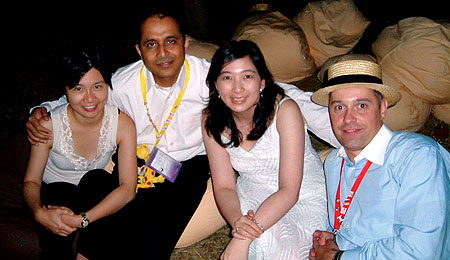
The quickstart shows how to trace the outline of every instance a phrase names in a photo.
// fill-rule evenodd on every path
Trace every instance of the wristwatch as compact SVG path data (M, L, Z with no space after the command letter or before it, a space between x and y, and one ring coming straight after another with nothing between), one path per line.
M81 212L80 214L82 218L81 227L81 228L85 228L87 227L89 223L89 219L88 219L86 214L85 212Z

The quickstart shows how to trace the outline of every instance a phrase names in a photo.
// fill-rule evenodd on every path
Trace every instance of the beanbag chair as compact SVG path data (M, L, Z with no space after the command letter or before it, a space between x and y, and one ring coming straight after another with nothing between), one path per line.
M316 67L312 58L309 53L309 48L305 36L300 27L289 19L278 12L268 12L270 13L258 14L250 17L239 24L234 33L231 39L238 40L249 40L255 42L261 50L264 56L267 65L273 76L276 81L288 83L301 80L312 75L316 71Z
M396 24L385 28L378 37L378 39L372 44L372 48L382 69L392 75L417 97L419 97L429 104L446 104L450 103L450 23L439 23L424 17L412 17L400 21Z
M177 243L176 248L181 248L186 247L204 239L214 233L225 225L226 223L218 210L213 194L212 183L210 178L207 184L207 189L196 211L185 229Z
M449 125L450 125L450 103L448 104L436 105L432 105L431 111L433 115L434 116L438 119L444 122Z
M214 54L219 47L217 45L210 43L198 40L190 36L188 36L189 40L189 44L188 48L186 52L187 54L202 58L209 60L211 60Z
M403 131L416 132L424 126L431 112L431 105L427 103L415 95L404 85L396 80L395 78L385 71L382 71L383 83L396 89L400 92L401 98L397 104L389 108L388 109L384 122L389 128L395 131Z
M300 26L305 34L310 50L310 54L314 59L317 67L321 67L327 59L339 55L349 53L359 41L370 22L362 14L351 0L327 0L323 1L317 1L311 2L292 20Z

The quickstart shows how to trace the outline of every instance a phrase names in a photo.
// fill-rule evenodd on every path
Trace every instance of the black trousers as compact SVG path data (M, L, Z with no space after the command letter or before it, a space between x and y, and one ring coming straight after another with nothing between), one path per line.
M210 171L208 161L206 155L202 155L182 162L182 166L177 178L173 184L167 180L162 183L157 183L154 188L139 190L134 201L130 202L124 209L127 214L127 223L123 225L126 236L126 259L139 259L164 260L169 259L172 252L181 235L198 206L205 192Z
M66 237L59 236L47 230L40 226L39 239L41 250L40 259L75 259L75 250L90 259L112 259L110 252L111 247L116 241L115 236L117 235L114 229L120 219L120 211L115 214L106 217L89 224L86 229L78 229L79 237L75 247L76 232ZM52 183L48 184L42 183L41 190L41 200L43 205L47 205L64 206L69 208L76 214L87 211L96 205L118 186L118 176L115 174L110 174L105 171L97 168L86 173L81 180L78 186L69 183L61 182Z

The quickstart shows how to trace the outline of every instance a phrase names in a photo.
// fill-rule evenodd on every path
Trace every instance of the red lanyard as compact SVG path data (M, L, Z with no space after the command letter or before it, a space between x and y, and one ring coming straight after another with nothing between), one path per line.
M359 175L356 180L347 197L344 202L344 203L341 209L341 205L340 200L341 181L343 168L345 159L343 157L341 166L339 183L336 195L335 207L335 214L334 229L335 233L339 230L342 223L350 205L359 186L368 170L372 164L371 160L367 162Z

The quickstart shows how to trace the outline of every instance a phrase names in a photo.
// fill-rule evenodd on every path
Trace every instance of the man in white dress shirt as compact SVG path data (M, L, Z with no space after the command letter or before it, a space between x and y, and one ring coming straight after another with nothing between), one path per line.
M135 121L138 145L147 144L150 150L157 144L158 149L182 164L181 170L173 183L167 180L162 183L157 183L151 189L139 189L135 200L130 203L126 209L129 217L125 219L127 229L133 231L124 239L132 243L124 248L135 245L132 253L137 255L132 259L168 259L184 229L193 215L203 196L209 176L209 169L201 134L201 113L207 102L209 91L205 82L210 64L207 60L184 54L189 44L180 21L176 15L168 10L155 10L145 16L140 25L140 42L135 45L141 60L119 69L112 77L113 91L109 92L108 102L127 114ZM299 103L309 128L318 136L336 146L338 144L331 130L326 108L313 104L310 100L311 93L306 93L291 85L280 84L290 96ZM64 97L57 101L42 104L45 108L35 109L27 124L29 139L33 144L45 141L51 133L48 129L44 129L37 123L39 118L48 116L46 111L66 101ZM166 126L167 130L157 143L157 136ZM174 113L173 119L167 120L170 113ZM180 98L179 106L175 106Z

